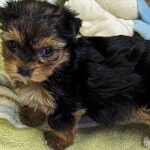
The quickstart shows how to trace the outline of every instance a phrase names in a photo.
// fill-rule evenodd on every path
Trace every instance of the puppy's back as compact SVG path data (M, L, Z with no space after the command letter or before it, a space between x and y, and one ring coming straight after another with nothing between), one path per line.
M84 37L84 39L88 41L93 47L92 53L91 53L92 57L88 55L90 58L88 63L88 59L84 67L85 75L88 75L84 78L86 79L85 83L83 90L85 100L85 104L87 105L89 114L93 119L102 124L112 124L116 122L122 118L124 121L124 113L130 114L133 108L139 106L146 105L148 102L148 86L150 82L148 80L148 71L150 67L148 67L149 63L150 57L149 41L135 39L135 38L123 36L117 36L115 37L104 38L102 37ZM102 61L98 62L98 55L92 54L99 52L103 57ZM93 55L96 57L94 59Z

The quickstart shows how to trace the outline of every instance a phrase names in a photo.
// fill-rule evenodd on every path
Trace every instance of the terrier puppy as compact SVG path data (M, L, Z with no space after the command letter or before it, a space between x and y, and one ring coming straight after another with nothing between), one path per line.
M75 56L73 48L73 44L76 40L77 35L81 24L81 20L75 17L77 15L66 8L52 5L45 1L31 0L29 1L23 0L21 1L11 1L6 4L4 8L0 8L0 15L2 34L3 55L4 59L5 70L12 80L15 90L20 97L21 112L20 113L21 121L25 124L32 127L38 127L49 118L53 113L53 117L48 121L51 125L54 141L52 147L56 149L62 149L72 143L75 125L80 116L85 110L79 109L76 105L80 106L80 102L76 102L76 104L72 104L72 98L78 99L75 95L75 89L76 81L74 72L74 67L73 57ZM56 121L60 119L62 121L61 125ZM55 142L54 133L57 138L58 142ZM44 135L48 140L48 132ZM58 119L53 119L52 120L56 115ZM54 132L60 130L58 133Z
M10 75L16 91L20 97L20 103L22 107L20 114L22 122L31 127L39 127L44 121L48 122L51 132L46 132L45 137L52 148L56 150L62 150L72 144L76 125L81 116L86 113L93 119L101 125L108 126L117 124L140 123L144 123L150 125L149 99L150 81L150 42L148 41L135 39L131 37L119 36L106 38L102 37L85 37L77 38L81 24L81 20L77 18L75 13L64 7L55 6L48 3L36 0L23 0L18 2L14 1L8 2L5 7L0 9L0 16L2 33L3 53L6 72Z

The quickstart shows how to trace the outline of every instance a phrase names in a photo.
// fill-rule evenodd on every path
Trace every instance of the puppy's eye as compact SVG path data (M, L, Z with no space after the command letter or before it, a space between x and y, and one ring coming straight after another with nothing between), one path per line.
M52 55L53 53L53 49L49 47L45 48L43 48L42 51L42 56L44 57L48 57Z
M11 40L6 43L8 48L14 52L17 50L18 46L17 42L13 40Z

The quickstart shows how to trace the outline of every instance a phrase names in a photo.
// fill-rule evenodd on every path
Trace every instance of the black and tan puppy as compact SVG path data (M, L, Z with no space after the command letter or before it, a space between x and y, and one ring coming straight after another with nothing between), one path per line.
M101 125L108 126L117 124L138 123L143 123L150 125L150 63L150 41L139 40L129 37L122 36L105 38L101 37L85 37L77 38L81 24L81 20L77 18L75 13L64 7L55 6L48 3L34 0L23 0L18 2L14 1L8 2L5 7L0 9L0 16L2 33L3 53L6 72L10 75L16 91L20 96L20 104L22 105L21 118L22 122L33 127L40 126L46 119L52 131L53 132L46 132L45 136L49 143L54 149L61 150L72 144L76 125L81 116L86 113L93 119Z

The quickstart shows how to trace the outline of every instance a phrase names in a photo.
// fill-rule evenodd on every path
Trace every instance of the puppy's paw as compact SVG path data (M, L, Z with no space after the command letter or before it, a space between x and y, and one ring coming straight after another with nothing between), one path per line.
M39 110L34 111L34 109L32 108L27 107L29 106L23 106L22 108L21 106L20 115L20 119L22 123L30 127L36 127L43 123L45 119L45 115Z
M47 145L53 149L56 150L63 150L67 148L68 147L73 144L73 135L72 133L68 133L68 134L63 133L59 132L61 133L56 133L46 132L45 134L45 138L47 142Z
M56 138L52 137L54 138L47 140L47 145L53 149L56 150L64 150L68 147L73 144L73 141L68 140L70 141L59 139L61 138L58 138L54 137Z
M67 130L73 127L75 123L75 119L73 115L70 113L64 113L60 114L56 114L48 117L48 123L52 129L62 131Z
M145 136L147 137L144 137L143 142L144 146L148 148L149 150L150 148L150 137L149 136Z

